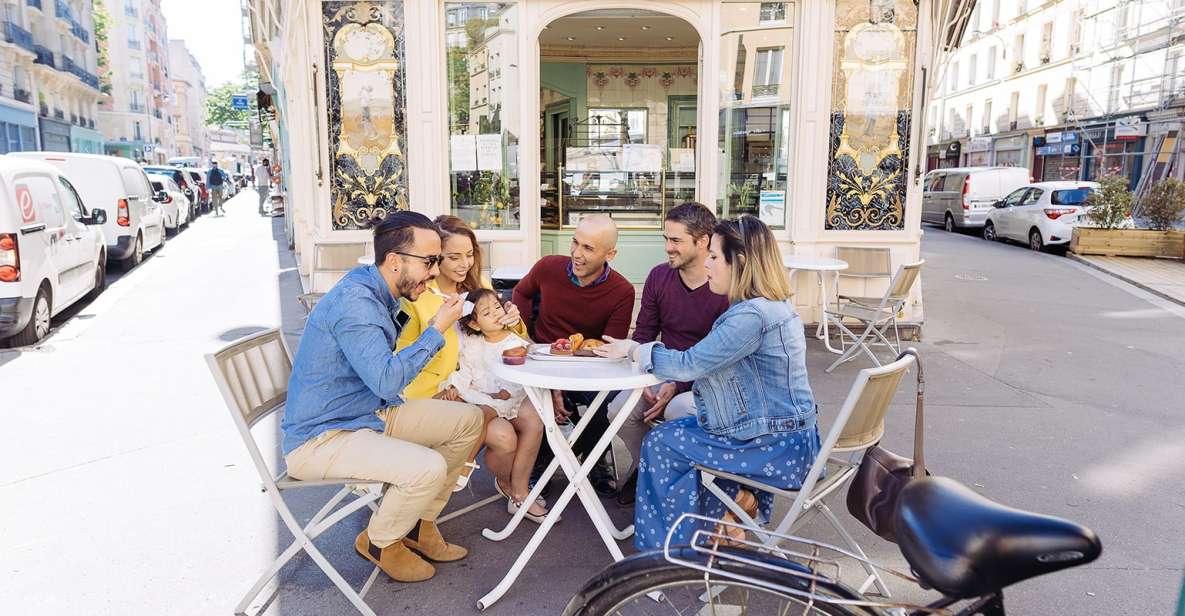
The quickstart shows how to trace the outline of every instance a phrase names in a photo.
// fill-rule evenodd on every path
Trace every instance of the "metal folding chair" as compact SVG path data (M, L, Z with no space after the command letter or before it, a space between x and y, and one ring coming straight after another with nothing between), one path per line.
M847 485L855 475L865 451L880 441L884 432L884 418L904 375L916 362L916 351L911 348L902 353L893 363L877 368L868 368L860 371L799 490L783 490L752 479L698 465L701 483L729 509L745 525L755 530L762 543L775 549L781 540L777 535L793 534L795 529L809 519L805 514L821 513L853 552L866 559L866 555L853 536L845 529L824 499ZM789 510L770 533L751 517L717 483L721 478L792 501ZM868 576L860 588L862 594L874 583L885 597L890 596L889 590L875 568L865 563Z
M374 616L374 611L362 600L377 577L380 568L376 566L359 592L355 591L313 543L318 536L348 516L365 507L376 510L375 502L382 497L382 483L330 478L313 481L300 481L287 476L286 471L275 476L265 460L251 431L254 426L274 413L281 412L286 400L288 382L292 367L292 355L279 329L272 329L240 339L215 353L204 356L262 482L262 490L268 494L275 509L295 539L269 566L235 608L235 614L245 614L248 607L285 564L301 551L305 551L356 608L364 615ZM283 498L283 493L291 490L341 485L340 490L302 527ZM274 592L257 611L262 612L274 597ZM351 494L358 496L343 506L337 507Z
M897 316L905 307L911 290L921 271L924 260L900 266L882 297L875 304L849 299L837 303L836 308L825 311L825 318L831 319L840 330L841 349L845 347L846 336L852 339L851 346L845 348L843 354L825 370L829 373L841 364L852 359L863 350L877 367L882 363L870 348L870 344L882 343L896 354L901 350ZM845 319L857 321L862 332L858 335L844 323ZM892 328L895 342L887 338L888 328Z

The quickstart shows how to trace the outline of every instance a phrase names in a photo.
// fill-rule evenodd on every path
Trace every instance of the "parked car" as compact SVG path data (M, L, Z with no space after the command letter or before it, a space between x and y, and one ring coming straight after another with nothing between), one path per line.
M145 172L133 161L120 157L88 154L53 152L19 152L8 155L38 159L52 164L64 172L89 207L111 208L103 230L107 244L108 263L120 262L124 269L130 269L140 263L146 253L163 245L166 240L165 226L161 204L156 201Z
M85 296L97 296L105 287L105 266L107 248L102 229L107 214L103 208L96 207L88 210L76 189L59 169L42 162L5 156L0 158L0 340L8 339L17 346L33 345L48 334L52 317Z
M1026 243L1033 250L1041 251L1050 246L1067 244L1071 239L1074 227L1086 221L1087 210L1086 203L1090 194L1098 190L1098 184L1094 182L1064 181L1054 181L1030 184L1014 191L998 202L988 214L983 231L983 238L990 240L1012 240Z
M923 195L922 222L940 224L949 232L957 229L982 227L988 213L996 202L1017 188L1031 182L1028 169L1016 167L968 167L942 169L931 171L923 179Z
M186 196L170 175L149 173L148 177L157 201L161 204L164 216L166 229L176 231L183 227L188 225L191 219L191 206Z
M210 197L206 182L206 178L204 172L194 168L187 168L183 170L188 176L192 183L198 187L199 199L201 206L202 213L208 213L210 209Z
M201 213L200 198L200 190L189 175L183 168L174 166L154 165L145 165L144 169L146 173L155 174L169 174L182 190L191 205L192 217L195 218Z

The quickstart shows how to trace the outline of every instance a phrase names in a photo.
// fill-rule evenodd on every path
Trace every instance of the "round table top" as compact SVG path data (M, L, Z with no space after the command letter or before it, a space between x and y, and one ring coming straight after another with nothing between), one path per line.
M662 381L652 374L641 371L639 367L627 360L616 361L591 358L587 361L558 361L536 360L529 357L523 366L513 366L500 363L494 366L494 373L500 379L530 387L575 391L605 391L630 390L657 384Z
M786 269L820 271L840 271L845 270L849 267L848 263L842 260L833 258L807 255L788 255L783 257L783 264Z

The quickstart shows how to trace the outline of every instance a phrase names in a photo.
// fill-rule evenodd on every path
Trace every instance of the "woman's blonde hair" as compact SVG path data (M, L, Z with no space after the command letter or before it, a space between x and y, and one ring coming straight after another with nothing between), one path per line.
M441 215L433 220L441 237L442 242L447 241L448 237L454 235L462 235L470 240L473 252L474 263L467 273L464 281L458 284L458 292L472 291L483 287L481 278L482 264L482 254L474 231L461 219L455 216L447 215Z
M757 217L745 214L734 220L722 221L715 226L713 234L720 237L720 249L725 261L732 266L732 279L729 286L728 298L731 303L762 297L775 301L787 301L792 295L780 253L771 230Z

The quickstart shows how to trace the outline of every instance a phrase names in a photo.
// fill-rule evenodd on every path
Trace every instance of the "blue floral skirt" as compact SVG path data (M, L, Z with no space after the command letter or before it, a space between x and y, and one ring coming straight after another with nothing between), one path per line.
M697 513L714 518L721 518L726 510L723 503L702 486L698 472L691 467L696 464L747 477L778 488L793 490L801 486L820 448L820 440L816 427L795 432L766 435L748 441L710 434L700 427L695 417L686 417L661 424L649 433L644 442L639 463L635 519L635 545L640 550L661 548L672 525L682 513ZM683 523L672 540L672 544L689 544L694 532L703 525ZM772 511L773 494L757 491L760 519L768 519ZM732 496L740 488L735 482L718 480L717 484Z

